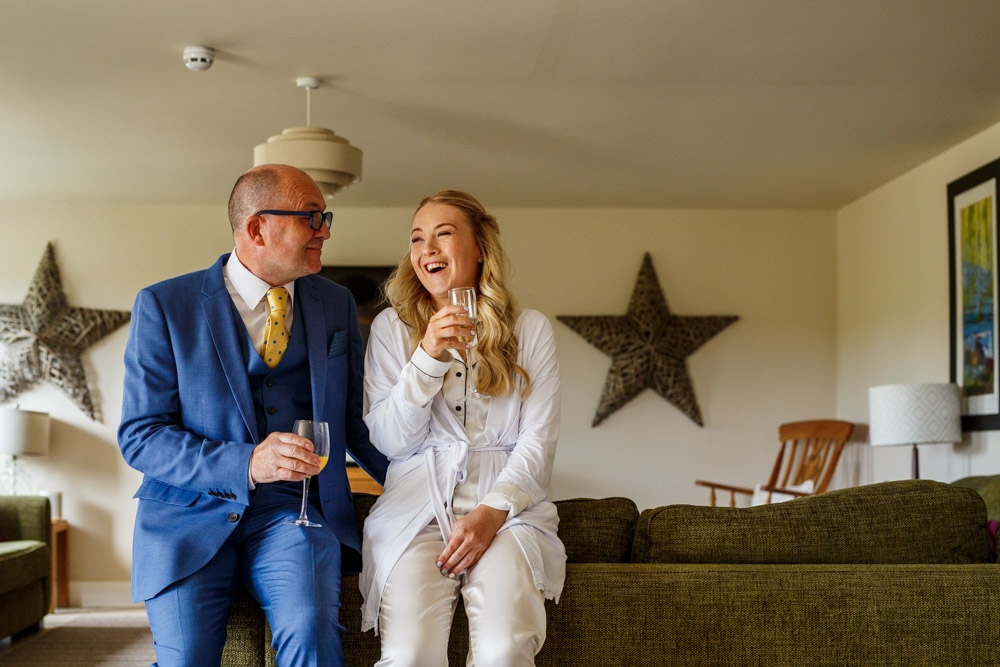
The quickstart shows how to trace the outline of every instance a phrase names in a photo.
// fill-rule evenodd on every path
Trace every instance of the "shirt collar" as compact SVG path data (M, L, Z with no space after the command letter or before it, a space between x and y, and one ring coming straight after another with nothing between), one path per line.
M234 248L224 268L233 287L249 308L254 309L261 303L271 286L251 272L239 259ZM294 304L294 281L283 285L289 292L290 302Z

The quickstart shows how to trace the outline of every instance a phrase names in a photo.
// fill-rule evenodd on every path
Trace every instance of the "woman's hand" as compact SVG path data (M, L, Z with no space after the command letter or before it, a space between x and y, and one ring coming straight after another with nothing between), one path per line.
M468 314L466 307L457 305L446 305L434 314L429 320L425 334L420 344L426 353L440 361L445 361L449 358L448 349L456 349L465 350L475 334L475 326Z
M461 574L478 562L492 542L496 534L506 520L508 514L508 510L498 510L485 505L479 505L472 511L454 523L450 538L444 550L438 558L436 565L443 575L450 577Z

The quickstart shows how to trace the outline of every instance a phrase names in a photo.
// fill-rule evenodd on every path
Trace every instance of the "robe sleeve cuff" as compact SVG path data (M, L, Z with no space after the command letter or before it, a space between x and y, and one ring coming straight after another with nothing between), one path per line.
M530 500L527 494L513 484L507 483L496 483L487 495L482 499L481 503L495 509L508 511L508 519L514 517L529 505Z
M452 360L439 361L431 356L419 345L418 345L410 360L416 369L428 376L432 378L443 378L446 374L452 364Z

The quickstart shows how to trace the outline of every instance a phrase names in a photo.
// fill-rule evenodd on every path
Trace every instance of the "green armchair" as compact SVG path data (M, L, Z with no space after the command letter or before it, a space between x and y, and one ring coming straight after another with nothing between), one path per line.
M0 496L0 637L19 636L40 629L42 619L48 612L50 604L50 581L52 564L51 525L51 512L48 498L41 496Z

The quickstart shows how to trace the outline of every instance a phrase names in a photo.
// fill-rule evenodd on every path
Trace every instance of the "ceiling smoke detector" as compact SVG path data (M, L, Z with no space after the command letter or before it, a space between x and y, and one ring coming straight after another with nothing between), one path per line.
M214 61L214 49L210 47L200 46L187 46L183 52L183 61L186 67L193 71L204 71L210 68Z

